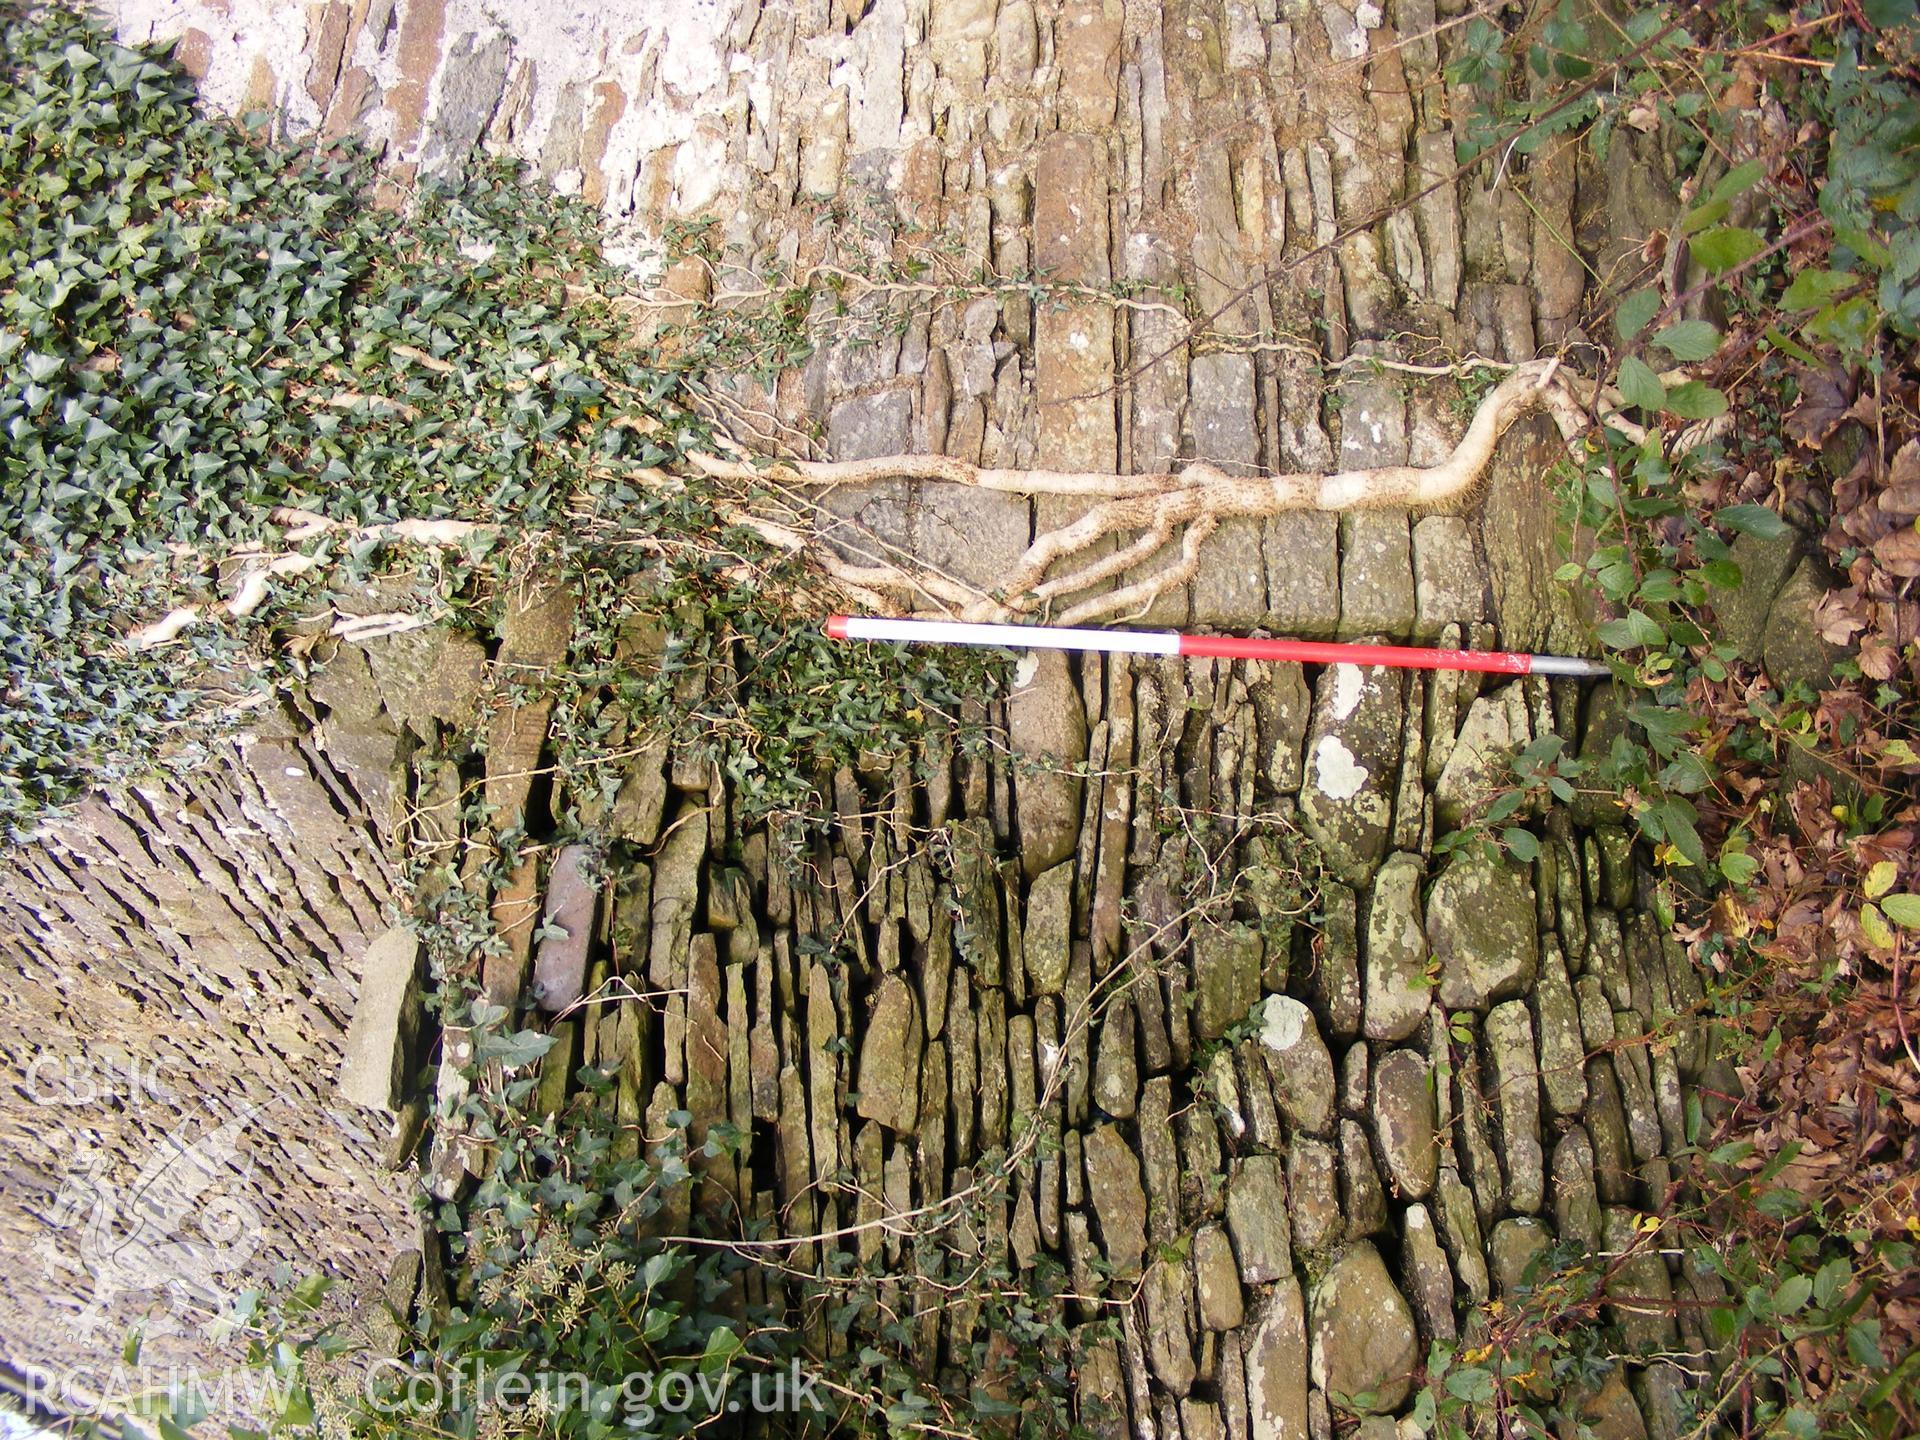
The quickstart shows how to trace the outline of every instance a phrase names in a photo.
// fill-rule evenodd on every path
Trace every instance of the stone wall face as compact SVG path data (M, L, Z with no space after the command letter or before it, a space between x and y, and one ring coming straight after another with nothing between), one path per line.
M808 1232L884 1219L964 1190L1008 1139L1042 1125L1050 1142L977 1244L1062 1260L1087 1298L1072 1318L1120 1313L1122 1340L1089 1342L1080 1384L1118 1410L1114 1435L1324 1436L1333 1402L1364 1392L1393 1414L1428 1341L1457 1333L1457 1305L1511 1290L1550 1237L1614 1248L1663 1191L1700 1045L1649 1046L1648 1026L1692 1002L1691 972L1645 921L1623 832L1556 822L1530 867L1433 855L1520 743L1584 733L1574 690L1334 668L1054 660L1027 676L1002 721L1019 752L1093 770L1094 780L984 763L833 777L841 823L797 880L770 863L767 837L731 832L719 777L651 755L651 815L594 903L669 1005L646 1026L573 1022L556 1054L622 1074L621 1105L770 1136L724 1183L747 1214ZM1448 59L1460 4L974 0L553 4L436 0L129 0L106 8L127 38L174 36L217 104L270 106L288 135L361 134L382 148L391 188L502 151L603 207L636 264L673 222L712 219L720 258L651 277L684 301L724 297L758 274L924 262L945 278L1044 276L1048 298L986 288L885 324L898 293L871 297L873 335L840 334L770 388L736 387L739 413L833 459L932 449L993 465L1156 471L1195 457L1246 473L1433 462L1459 431L1448 393L1347 359L1526 358L1576 336L1586 272L1564 236L1610 277L1632 258L1623 211L1569 143L1514 162L1501 188L1455 172ZM209 932L95 934L113 902L88 867L109 845L141 883L252 872L203 813L249 813L219 786L268 788L271 764L83 814L74 841L13 861L5 896L22 927L12 1015L72 1016L75 1032L181 1033L180 1013L248 1007L224 1066L236 1095L288 1088L310 1137L385 881L355 819L381 786L329 785L345 834L266 896L336 890L339 912L288 935L257 902ZM1308 515L1222 525L1194 581L1155 603L1149 622L1548 648L1583 638L1545 581L1556 562L1539 481L1553 445L1527 426L1510 436L1474 516ZM893 543L984 587L1063 506L946 487L881 484L829 497L824 521L850 553ZM1660 1424L1679 1372L1655 1366L1596 1394L1595 1425ZM911 1307L925 1362L964 1364L973 1319L926 1284ZM1283 871L1294 832L1313 838L1333 870L1313 924L1287 912ZM398 1208L353 1185L327 1228L400 1244ZM1627 1316L1665 1304L1679 1280L1658 1260L1619 1280ZM374 1154L372 1136L313 1161L330 1176ZM880 1227L859 1242L863 1261L909 1264ZM320 783L333 763L308 746L297 760ZM278 1175L312 1174L287 1137ZM0 1315L8 1339L37 1320Z
M397 201L412 177L455 172L481 152L518 156L543 180L604 207L614 249L659 283L662 299L708 300L762 293L767 273L802 279L828 266L866 275L911 264L921 280L975 289L934 302L898 291L864 296L850 316L818 315L826 346L769 390L739 382L739 417L803 450L840 459L931 449L991 465L1154 471L1197 457L1243 473L1434 461L1450 448L1462 421L1444 389L1350 364L1332 384L1324 367L1357 357L1524 359L1577 335L1587 270L1576 243L1610 284L1621 284L1666 183L1658 154L1624 140L1613 178L1583 160L1571 138L1506 162L1500 186L1455 168L1453 128L1473 102L1441 77L1465 25L1457 3L1097 0L795 0L630 0L596 5L505 0L126 0L103 7L128 39L174 37L216 104L268 107L289 137L360 134L381 150ZM1340 595L1342 632L1409 634L1417 624L1404 517L1348 521L1350 569L1342 571L1331 519L1244 521L1223 525L1197 581L1154 606L1152 621L1312 627L1320 596ZM897 543L973 584L989 585L1035 529L1059 523L1063 504L883 485L828 501L850 551ZM660 239L685 222L709 222L714 258L660 269ZM1530 495L1491 533L1495 550L1548 543ZM1492 555L1496 599L1545 579L1525 555ZM1055 288L1043 300L978 283L1038 275Z
M825 833L796 836L743 825L723 774L695 755L653 745L603 785L620 796L586 836L524 866L494 898L495 916L567 915L565 933L490 959L486 981L557 1037L538 1075L543 1106L559 1106L583 1065L607 1077L595 1102L627 1144L684 1126L698 1185L662 1223L680 1234L692 1206L718 1225L763 1222L801 1243L717 1306L783 1306L824 1351L868 1341L828 1326L851 1276L874 1276L905 1361L961 1385L991 1348L965 1282L983 1266L1067 1274L1080 1413L1098 1435L1201 1439L1327 1435L1342 1408L1392 1427L1434 1342L1481 1344L1488 1299L1517 1304L1542 1250L1625 1253L1643 1216L1665 1203L1685 1136L1685 1096L1709 1063L1698 980L1678 943L1657 931L1626 832L1601 813L1522 815L1542 844L1531 864L1434 843L1503 781L1511 751L1544 736L1605 737L1608 700L1559 682L1256 663L1049 657L1023 674L978 757L940 749L822 776ZM1670 1356L1696 1351L1715 1284L1643 1248L1609 1274L1607 1312L1662 1361L1619 1368L1577 1402L1604 1435L1676 1434L1686 1376ZM470 1141L436 1134L429 1184L455 1194ZM508 714L530 747L548 722L538 702ZM525 770L525 751L489 753L489 785ZM744 1151L699 1156L708 1135L748 1135ZM420 809L447 780L421 777Z
M11 1273L0 1297L0 1341L10 1364L48 1376L54 1403L106 1384L129 1325L145 1322L147 1362L219 1366L200 1329L233 1295L268 1282L277 1266L354 1281L380 1278L415 1234L404 1181L383 1170L390 1120L338 1100L333 1083L367 938L383 930L393 875L355 779L378 729L340 722L327 730L259 734L190 777L91 799L0 866L0 1050L8 1083L0 1093L0 1237Z

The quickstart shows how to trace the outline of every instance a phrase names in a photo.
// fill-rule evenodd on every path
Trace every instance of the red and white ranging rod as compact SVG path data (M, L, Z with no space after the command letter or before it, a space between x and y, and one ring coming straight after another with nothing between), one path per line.
M1611 673L1603 663L1589 659L1497 651L1487 652L1391 645L1185 634L1178 632L1011 625L833 615L826 622L827 635L835 639L1030 649L1036 648L1197 658L1245 659L1566 677L1605 677Z

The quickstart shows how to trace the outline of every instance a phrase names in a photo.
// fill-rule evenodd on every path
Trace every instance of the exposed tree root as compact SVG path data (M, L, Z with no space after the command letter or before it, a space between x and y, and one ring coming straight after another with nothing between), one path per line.
M1457 500L1478 485L1505 430L1529 412L1546 410L1569 441L1590 427L1579 387L1553 359L1518 365L1482 400L1452 456L1433 467L1390 466L1325 475L1237 476L1200 461L1163 476L989 469L939 455L894 456L850 462L782 462L770 466L700 453L688 457L708 477L740 483L816 489L891 479L934 480L1011 493L1085 498L1094 502L1080 517L1035 537L993 595L957 595L955 584L906 565L865 566L857 572L860 587L907 599L931 595L966 620L1007 620L1047 610L1061 623L1080 623L1144 610L1158 595L1192 578L1201 542L1226 519L1265 517L1295 511L1337 512L1367 508L1432 508ZM1179 560L1148 576L1070 604L1070 599L1152 561L1184 525ZM1115 551L1100 543L1122 532L1142 533Z
M173 640L190 627L214 612L236 618L252 615L269 596L274 582L307 573L324 562L318 557L295 552L269 556L257 554L242 557L230 599L218 605L184 605L124 636L127 646L136 651L149 650ZM379 539L430 546L456 545L475 535L494 531L495 526L455 520L409 520L364 526L350 526L310 511L285 506L272 512L274 522L287 527L285 540L296 543L338 531L356 539ZM392 633L426 623L417 617L363 616L342 618L334 632L349 638L368 638L373 633Z
M1587 434L1596 414L1625 433L1639 430L1617 416L1619 399L1564 371L1556 359L1516 365L1481 401L1451 456L1433 467L1391 466L1321 475L1239 476L1202 461L1158 476L994 469L939 455L902 455L848 462L782 461L766 465L734 447L731 456L694 452L686 457L699 476L760 492L713 498L720 515L784 553L804 556L859 605L875 611L934 613L974 620L1009 620L1044 612L1059 623L1076 624L1143 612L1164 592L1188 582L1197 571L1202 545L1223 521L1303 511L1334 512L1372 508L1429 509L1458 501L1480 483L1504 432L1528 413L1546 412L1570 444ZM1078 518L1035 536L992 595L903 557L898 562L858 563L842 557L806 523L785 523L764 513L768 489L799 493L893 479L931 480L1022 495L1075 497L1092 502ZM164 644L210 613L249 615L264 601L275 581L305 572L324 562L298 552L244 557L231 599L220 605L183 606L125 637L136 651ZM428 546L454 545L500 528L492 523L415 519L355 528L305 510L281 509L273 512L291 544L335 533ZM683 487L690 477L652 468L627 477L655 487ZM1137 574L1176 541L1179 555L1150 574ZM1135 537L1116 547L1103 543L1124 533ZM1096 589L1131 574L1139 576L1112 589Z

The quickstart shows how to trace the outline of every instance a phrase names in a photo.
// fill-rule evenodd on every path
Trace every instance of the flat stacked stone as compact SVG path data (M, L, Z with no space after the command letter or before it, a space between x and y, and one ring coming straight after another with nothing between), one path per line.
M778 837L737 830L727 783L691 751L643 750L598 813L614 850L562 850L516 874L496 899L512 944L490 978L500 996L564 1008L601 981L627 977L662 1001L566 1031L569 1058L618 1076L610 1103L632 1137L685 1110L689 1135L749 1134L745 1155L701 1174L743 1214L860 1238L797 1249L794 1268L827 1277L849 1263L919 1278L899 1299L928 1369L965 1365L978 1317L939 1298L950 1253L1021 1269L1053 1255L1074 1277L1076 1325L1140 1291L1118 1335L1084 1333L1083 1386L1121 1433L1324 1434L1340 1406L1404 1415L1427 1340L1463 1334L1463 1308L1522 1285L1540 1240L1610 1245L1634 1206L1653 1205L1705 1042L1653 1039L1658 1012L1685 1010L1686 972L1633 926L1634 860L1616 818L1578 810L1538 870L1454 841L1506 781L1511 755L1567 712L1538 689L1356 667L1110 664L1053 655L1022 668L992 756L901 778L848 766L826 786L835 823L787 874ZM418 0L379 22L336 0L309 8L304 49L249 38L212 3L169 8L216 98L273 100L290 131L381 133L396 175L458 169L483 145L518 153L646 238L673 221L719 216L725 263L660 276L662 300L689 308L747 274L906 263L934 244L966 275L1041 276L1069 294L992 285L921 314L863 299L856 329L766 390L741 382L737 398L838 459L928 449L991 465L1154 472L1200 457L1242 475L1435 462L1460 421L1391 344L1409 328L1459 350L1520 360L1577 326L1584 274L1554 237L1575 235L1570 157L1518 157L1528 188L1453 183L1451 116L1471 98L1445 72L1465 40L1423 5L1227 6L1216 25L1163 5L972 0L744 9L671 30L650 5L605 5L565 35L513 3L490 19ZM1502 447L1482 518L1380 511L1231 521L1144 623L1525 647L1585 640L1548 578L1560 561L1538 486L1553 443L1524 426ZM984 590L1080 502L887 481L826 499L821 531L846 554L906 552ZM482 649L394 654L380 706L345 660L314 767L382 813L446 804L448 778L407 772L401 736L459 720ZM340 954L380 931L376 887L316 883L301 870L301 923ZM549 717L532 707L500 716L490 795L523 807L510 758L539 760ZM924 1244L888 1224L994 1182L1014 1158L994 1203ZM549 654L565 597L542 597L503 644ZM1757 618L1729 605L1742 643L1798 675L1812 670ZM1639 1370L1595 1393L1594 1413L1632 1414ZM71 912L105 906L73 865L52 889ZM245 963L208 939L196 963L237 977ZM353 986L314 1006L338 1029ZM1768 585L1805 598L1789 556ZM1209 325L1191 331L1170 298L1183 291ZM564 1099L575 1067L554 1063L541 1076ZM190 897L167 897L189 954ZM817 224L823 195L862 223ZM1117 306L1114 277L1146 287Z

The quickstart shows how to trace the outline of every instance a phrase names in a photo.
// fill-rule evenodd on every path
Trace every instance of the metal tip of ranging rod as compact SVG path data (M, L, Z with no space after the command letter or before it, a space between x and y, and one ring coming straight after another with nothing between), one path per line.
M1612 672L1604 662L1588 658L1541 655L1529 656L1531 662L1530 673L1556 677L1587 678L1608 678Z
M1240 658L1320 664L1345 664L1579 678L1603 678L1612 673L1603 662L1586 658L1347 642L1186 634L1175 632L970 623L966 622L833 616L826 621L826 633L834 639L1031 649L1042 648L1107 653L1126 653L1203 658Z

